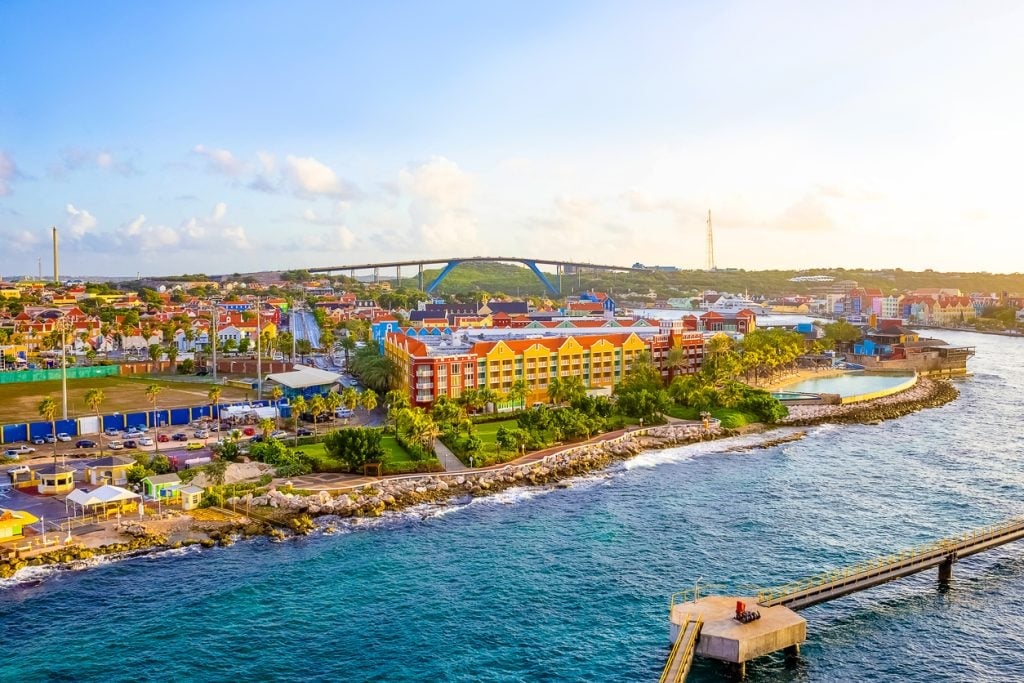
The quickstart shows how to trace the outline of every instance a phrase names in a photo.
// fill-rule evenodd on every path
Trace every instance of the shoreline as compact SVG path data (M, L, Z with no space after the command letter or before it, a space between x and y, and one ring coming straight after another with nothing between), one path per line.
M754 423L742 429L705 428L695 423L677 423L629 430L617 435L603 435L530 461L477 470L411 475L381 479L340 491L301 491L272 489L264 494L227 499L225 505L254 510L234 513L238 517L218 522L191 522L186 529L176 529L174 524L192 518L182 517L167 524L161 520L127 526L128 539L94 547L79 545L62 547L21 560L0 562L0 578L17 580L18 572L28 567L52 566L58 569L79 569L81 562L98 557L122 559L196 545L206 548L231 545L240 538L265 536L278 541L289 535L306 535L316 527L312 519L319 516L354 517L379 517L385 513L402 511L418 505L446 503L458 498L493 495L509 488L555 485L565 480L605 469L615 462L627 460L644 452L751 434L769 434L775 430L825 424L873 424L951 402L960 394L948 381L923 378L915 386L903 392L859 404L791 407L789 416L774 424ZM732 452L762 449L803 438L806 432L798 431L727 451Z

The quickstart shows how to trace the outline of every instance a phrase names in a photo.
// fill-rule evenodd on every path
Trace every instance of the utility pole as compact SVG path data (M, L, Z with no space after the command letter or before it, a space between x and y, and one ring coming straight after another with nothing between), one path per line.
M261 315L262 301L260 297L256 297L257 323L257 369L258 375L257 396L257 400L262 400L262 394L263 382L262 375L262 361L261 340L262 336Z
M212 359L212 374L213 382L217 383L217 360L216 353L218 329L219 309L219 298L211 298L211 315L213 334L211 339Z
M716 269L714 255L714 250L713 233L711 217L711 211L708 209L706 224L707 222L706 245L706 270L711 271L715 271Z
M66 347L66 326L67 320L65 316L58 320L58 325L61 332L61 347L62 369L62 408L63 420L68 420L67 380Z

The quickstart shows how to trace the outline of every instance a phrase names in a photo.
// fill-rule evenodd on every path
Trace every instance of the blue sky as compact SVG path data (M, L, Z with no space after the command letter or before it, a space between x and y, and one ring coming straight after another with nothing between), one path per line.
M120 275L252 271L424 256L513 255L701 267L704 262L704 212L714 211L718 265L748 268L889 267L1018 272L1022 222L1017 196L1024 145L1024 89L1018 85L1024 62L1024 9L1014 3L513 2L355 3L323 2L41 3L10 0L0 4L0 232L7 246L0 255L0 276L49 270L49 225L60 228L65 273Z

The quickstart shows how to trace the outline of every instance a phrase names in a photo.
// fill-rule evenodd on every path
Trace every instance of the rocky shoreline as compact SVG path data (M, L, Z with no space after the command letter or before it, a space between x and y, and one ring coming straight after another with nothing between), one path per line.
M536 461L483 470L386 478L352 491L334 494L324 491L308 494L287 490L272 489L266 493L229 499L226 504L256 511L244 519L208 526L194 525L200 536L174 540L148 531L144 525L131 525L126 532L132 537L126 541L93 548L74 546L57 549L28 559L0 562L0 578L9 578L24 567L50 565L74 568L77 563L101 556L129 557L151 552L197 545L206 548L231 545L236 539L263 535L279 541L290 534L305 535L315 528L313 517L330 515L340 517L376 517L418 505L447 502L458 497L491 495L512 487L549 485L606 468L614 462L629 459L644 451L667 448L769 430L778 427L796 427L830 423L847 424L854 423L873 424L953 401L960 393L947 381L922 378L915 386L903 392L861 404L818 406L794 406L789 416L775 425L751 425L741 431L690 423L679 423L633 430L619 436L568 448ZM803 430L753 445L728 449L734 452L770 447L804 438Z

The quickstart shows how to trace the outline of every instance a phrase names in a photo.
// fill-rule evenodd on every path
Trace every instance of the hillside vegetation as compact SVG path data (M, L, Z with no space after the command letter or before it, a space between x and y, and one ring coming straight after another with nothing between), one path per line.
M822 283L795 283L788 280L799 275L829 275L837 280L855 280L861 287L877 287L886 293L929 287L956 287L965 292L1024 293L1024 274L965 273L925 271L841 269L830 269L749 271L745 270L656 272L637 270L626 272L586 272L581 275L563 275L563 294L585 289L596 289L613 293L637 292L645 294L652 289L660 299L682 296L704 289L769 295L811 293L822 288ZM503 293L513 296L541 296L546 294L544 287L530 270L516 265L497 263L464 263L453 270L437 289L438 295ZM424 284L428 284L441 271L424 270ZM557 285L555 273L546 274Z

